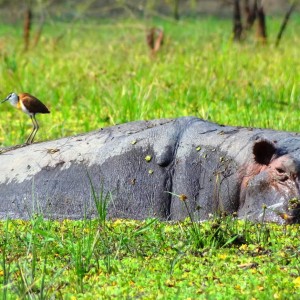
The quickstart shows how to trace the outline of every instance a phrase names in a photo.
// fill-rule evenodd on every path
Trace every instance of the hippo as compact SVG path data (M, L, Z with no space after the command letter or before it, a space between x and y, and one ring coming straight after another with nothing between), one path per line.
M99 213L99 205L105 205L108 218L120 218L143 219L155 217L161 220L183 220L189 216L197 220L205 220L214 214L225 213L255 221L267 221L281 223L298 223L300 219L299 181L300 171L300 138L298 133L287 132L256 128L248 128L220 125L194 117L182 117L175 119L163 119L147 121L138 121L104 128L88 133L60 139L0 150L0 218L17 218L26 219L37 213L52 219L76 219L97 217Z

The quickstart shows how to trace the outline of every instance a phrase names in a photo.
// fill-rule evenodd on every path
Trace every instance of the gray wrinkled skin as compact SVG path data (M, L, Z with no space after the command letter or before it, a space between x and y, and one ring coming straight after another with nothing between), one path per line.
M135 122L107 128L81 135L48 142L38 143L15 149L3 149L0 158L0 218L18 218L27 219L34 213L41 213L46 217L55 219L93 217L97 215L91 184L98 195L110 197L108 212L110 218L123 218L144 219L148 217L157 217L162 220L178 220L186 218L188 214L184 204L175 194L183 194L187 196L187 204L195 219L205 220L211 213L221 212L231 213L238 212L239 217L260 220L263 215L263 205L268 206L264 213L267 220L283 223L284 218L290 222L299 222L299 207L300 139L297 133L291 133L268 130L222 126L193 117L178 118ZM146 156L151 159L147 161Z

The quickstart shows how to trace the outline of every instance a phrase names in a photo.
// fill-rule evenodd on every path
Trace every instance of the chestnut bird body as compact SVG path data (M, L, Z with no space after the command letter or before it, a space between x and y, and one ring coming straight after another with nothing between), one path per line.
M22 93L18 94L14 93L10 93L1 103L8 101L9 101L11 105L15 106L17 109L21 110L28 115L29 115L32 121L33 125L33 129L26 141L26 144L30 144L33 143L34 138L39 128L39 126L35 116L38 113L51 113L48 109L40 100L33 96L27 93Z

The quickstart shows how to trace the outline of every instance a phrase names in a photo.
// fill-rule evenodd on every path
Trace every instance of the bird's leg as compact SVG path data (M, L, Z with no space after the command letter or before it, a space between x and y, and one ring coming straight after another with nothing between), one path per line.
M37 121L35 117L35 115L33 115L32 119L34 124L34 128L32 138L31 136L30 144L32 144L36 134L39 129L39 126Z
M30 115L31 120L33 124L33 129L30 134L26 141L26 144L31 144L31 138L34 132L36 127L35 128L35 123L33 119L32 115Z

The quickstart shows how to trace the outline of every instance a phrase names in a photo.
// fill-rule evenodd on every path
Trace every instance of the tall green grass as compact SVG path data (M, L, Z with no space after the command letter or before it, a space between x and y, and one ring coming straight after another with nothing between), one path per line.
M38 46L24 54L23 50L21 26L2 25L0 44L0 92L2 99L11 91L32 93L45 103L51 109L51 114L38 116L41 127L36 140L54 139L95 129L101 127L135 120L193 115L220 123L244 126L266 127L283 130L299 131L298 119L299 101L299 76L300 72L298 44L300 24L298 18L293 17L279 48L274 48L274 40L279 28L279 19L268 19L269 44L262 46L256 44L251 33L246 41L240 44L233 43L231 39L231 22L227 20L210 19L184 20L177 23L166 20L157 20L152 22L132 21L113 22L105 21L67 24L61 23L51 23L46 26ZM0 143L5 146L24 142L31 129L31 122L27 116L22 114L6 103L0 106ZM160 52L154 59L151 58L145 40L145 31L154 24L163 27L165 32L165 42Z

